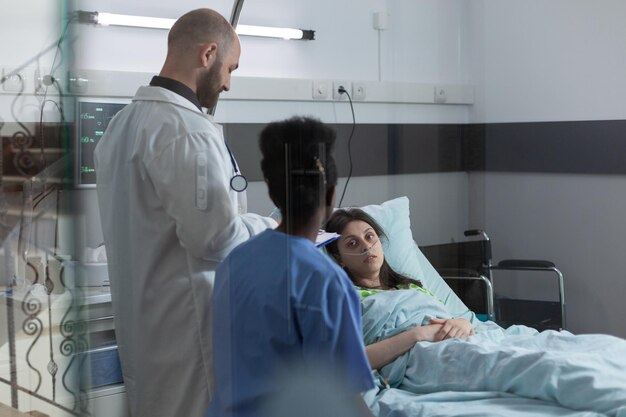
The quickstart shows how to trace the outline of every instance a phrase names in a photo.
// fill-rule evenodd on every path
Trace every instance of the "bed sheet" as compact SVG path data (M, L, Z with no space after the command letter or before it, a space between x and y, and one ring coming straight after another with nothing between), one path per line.
M379 417L434 417L465 416L488 417L492 416L511 417L551 416L566 417L596 417L605 415L589 411L577 411L565 408L549 402L517 396L512 394L496 392L454 392L450 391L427 394L416 394L398 389L389 388L372 390L364 396L373 414Z
M391 387L415 394L434 394L444 391L463 392L470 396L482 392L513 394L520 397L542 401L571 410L590 411L616 417L626 417L626 340L607 335L574 335L568 332L546 331L542 332L523 326L513 326L505 330L491 322L476 325L476 334L464 339L450 339L435 343L419 342L411 350L380 370L380 374ZM429 318L445 316L445 311L438 300L413 290L395 290L369 296L362 300L362 320L365 344L369 344L401 332L409 328L426 324Z

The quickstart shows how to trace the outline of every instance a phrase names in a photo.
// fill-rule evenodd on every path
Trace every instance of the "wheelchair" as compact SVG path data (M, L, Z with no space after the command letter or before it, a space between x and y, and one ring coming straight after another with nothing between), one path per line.
M553 262L544 260L509 259L500 261L494 265L492 261L491 239L482 229L466 230L464 234L468 241L423 246L419 247L424 255L446 282L465 304L482 320L491 320L505 328L515 324L520 324L535 328L540 331L549 329L561 330L566 328L564 285L564 276ZM498 275L498 279L505 279L506 274L495 274L500 271L547 272L557 278L559 301L548 301L507 297L499 294L497 290L497 281L494 282L494 275Z

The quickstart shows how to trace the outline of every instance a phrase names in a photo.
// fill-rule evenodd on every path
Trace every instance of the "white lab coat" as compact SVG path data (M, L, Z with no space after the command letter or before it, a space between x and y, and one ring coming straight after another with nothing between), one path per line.
M180 95L160 87L141 87L131 103L112 120L95 151L98 197L104 238L107 250L117 340L131 413L135 417L203 417L208 407L213 379L210 302L215 270L218 264L235 246L276 223L271 219L246 212L246 195L230 189L233 168L224 140L221 126Z

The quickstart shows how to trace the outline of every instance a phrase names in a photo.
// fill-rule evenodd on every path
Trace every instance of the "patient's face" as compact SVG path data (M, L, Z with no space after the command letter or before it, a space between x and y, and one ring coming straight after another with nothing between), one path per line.
M355 278L370 278L374 275L379 273L384 260L384 255L379 237L370 225L363 221L357 220L351 222L345 227L337 244L339 252L341 265L347 268Z

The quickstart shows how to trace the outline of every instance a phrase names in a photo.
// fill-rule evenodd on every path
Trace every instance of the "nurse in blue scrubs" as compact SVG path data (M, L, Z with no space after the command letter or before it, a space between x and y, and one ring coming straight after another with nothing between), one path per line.
M336 135L330 128L313 119L296 117L285 121L272 123L261 132L260 145L263 156L261 166L272 200L280 210L283 221L277 229L265 231L233 250L217 271L213 297L213 333L215 372L215 389L207 416L234 416L241 417L262 416L265 405L284 390L286 370L291 366L333 369L343 380L350 401L366 415L370 414L359 394L374 387L362 340L359 299L344 271L315 247L314 242L321 224L329 217L334 201L337 170L331 154Z

